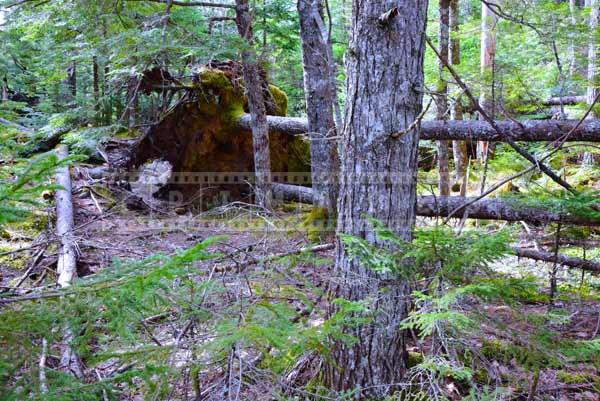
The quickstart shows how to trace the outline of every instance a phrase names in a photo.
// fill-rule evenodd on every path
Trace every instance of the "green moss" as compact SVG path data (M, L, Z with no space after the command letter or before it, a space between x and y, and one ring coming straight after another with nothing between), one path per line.
M288 146L289 158L288 171L293 172L311 172L310 155L310 146L309 142L304 140L299 137L297 137L292 140Z
M329 218L329 214L326 208L313 208L311 212L307 215L302 224L302 227L307 229L307 233L309 238L311 242L322 242L323 238L326 234L326 231L331 222Z
M200 73L200 81L202 89L214 89L220 92L233 92L234 89L232 84L223 71L216 69L204 68Z
M559 371L556 376L557 380L563 383L568 384L578 384L591 383L594 379L593 375L589 373L572 373L565 371Z
M481 354L491 360L496 360L507 365L514 359L521 364L527 367L537 367L552 364L556 362L551 357L547 355L540 349L531 349L518 345L510 343L506 343L496 339L486 342L481 349Z
M421 353L417 352L408 352L408 368L411 368L423 363L424 359L423 355Z
M35 212L37 213L32 213L23 220L19 222L12 223L2 229L0 234L2 238L10 240L15 239L15 234L22 236L33 238L37 236L48 227L48 215L41 212Z
M140 138L144 134L137 130L122 130L118 132L117 132L115 136L116 138L125 139L135 139Z
M276 86L272 85L269 85L269 91L272 97L276 107L269 110L275 115L282 116L286 116L288 112L288 97L286 93Z

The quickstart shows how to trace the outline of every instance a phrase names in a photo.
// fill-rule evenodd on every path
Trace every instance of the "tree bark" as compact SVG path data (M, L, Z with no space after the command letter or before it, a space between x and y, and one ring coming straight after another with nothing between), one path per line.
M271 170L267 116L263 87L263 80L261 76L257 55L253 47L254 40L253 35L252 20L248 0L236 0L236 23L239 34L245 41L246 48L242 51L243 73L251 118L250 123L253 139L255 174L255 188L256 204L268 209L272 209L272 188L270 176Z
M524 207L515 202L511 202L493 198L479 200L468 207L468 217L476 219L512 221L512 222L523 221L538 225L561 222L572 225L593 227L600 226L600 221L570 214L561 214L537 208ZM446 217L455 210L470 202L475 198L467 197L444 197L422 196L417 198L416 209L416 215L424 217ZM274 192L279 200L309 203L313 202L312 188L286 184L274 184ZM465 213L465 208L451 215L456 218L462 218Z
M438 81L436 104L437 108L436 116L436 120L443 121L448 119L448 85L445 79L445 63L449 61L450 41L450 0L439 0L439 10L440 16L438 36L438 47L444 61L439 60L438 65L439 76ZM440 196L450 196L449 154L449 146L448 141L444 140L437 141L438 167L438 185Z
M529 120L516 122L508 120L497 120L496 123L502 134L496 131L485 121L467 120L469 121L423 121L420 125L420 140L490 141L503 142L507 135L516 141L525 142L540 142L561 140L578 124L578 120ZM301 135L308 132L308 124L306 119L300 118L268 116L267 120L270 131L286 132L291 135ZM566 140L572 142L577 141L600 142L600 119L585 120ZM238 120L239 126L246 129L251 129L251 116L246 114Z
M483 83L479 101L481 108L494 118L494 95L493 97L494 82L493 75L495 67L496 47L496 27L498 19L497 16L487 4L482 2L481 33L481 56L480 60L482 80ZM485 141L478 142L478 160L483 161L489 151L490 144ZM497 4L497 0L489 0L486 2L493 6Z
M327 209L331 217L335 214L337 202L337 178L339 170L339 159L337 150L336 129L336 124L334 120L334 108L336 92L331 79L331 66L334 61L330 57L330 45L323 18L323 7L322 0L298 0L297 5L300 22L304 73L304 83L310 143L312 181L314 206Z
M418 118L422 108L422 92L415 89L424 85L423 63L428 0L413 0L402 2L391 0L353 2L352 24L347 65L347 104L340 156L341 164L341 178L338 223L338 232L363 238L377 246L385 247L390 245L377 239L374 231L365 215L378 219L404 240L410 241L415 218L418 127L395 140L392 135L405 129ZM332 351L332 362L327 366L326 377L329 386L337 390L363 388L358 399L382 398L396 389L393 383L398 383L403 376L407 366L404 334L399 328L400 322L407 316L409 287L406 280L390 273L379 273L366 268L360 261L349 256L339 237L336 243L336 262L332 290L335 296L352 301L368 301L370 323L345 330L357 340L353 345L338 341Z

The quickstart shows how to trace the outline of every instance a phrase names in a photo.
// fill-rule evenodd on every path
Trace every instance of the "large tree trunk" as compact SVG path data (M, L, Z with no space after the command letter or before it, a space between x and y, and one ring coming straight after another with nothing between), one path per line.
M448 85L445 79L445 64L449 59L450 23L450 0L439 0L439 8L440 18L438 36L438 47L442 57L438 62L439 75L438 80L436 106L437 106L436 119L441 121L448 120ZM439 178L438 182L439 192L441 196L448 196L450 192L449 157L449 146L448 141L444 140L437 141L438 165L438 172Z
M263 79L261 74L256 52L253 48L253 38L252 17L249 7L248 0L236 0L236 23L239 34L246 42L246 48L242 51L243 73L251 118L251 127L253 139L255 174L255 202L264 208L271 209L272 205L271 164L269 150L269 129L267 121L267 115L263 90Z
M365 214L378 219L404 240L410 241L415 218L418 127L396 139L392 135L405 129L418 118L422 108L422 92L414 89L424 85L423 64L428 0L413 0L401 2L391 0L354 2L347 69L347 105L340 157L342 167L339 204L338 229L340 233L361 237L378 246L385 247L390 245L377 239L374 231ZM327 369L328 385L337 390L364 388L359 398L382 398L394 390L406 371L406 355L404 334L399 328L401 321L407 317L409 288L406 281L393 274L378 273L368 269L358 260L349 256L339 237L336 246L336 263L333 282L335 296L353 301L370 300L370 324L346 329L357 341L352 344L337 342L332 352L332 360Z
M480 59L482 79L483 83L479 102L482 109L494 118L494 98L493 94L494 82L493 76L495 68L496 46L496 27L498 19L496 15L488 5L489 3L492 7L497 4L497 0L488 0L487 4L482 2L481 35L481 57ZM489 149L490 144L485 141L478 142L478 157L481 162L492 149Z
M452 212L452 217L462 218L467 210L469 218L489 220L518 221L524 221L538 225L561 222L567 224L582 226L600 226L600 221L571 214L561 214L537 208L525 207L518 203L492 198L480 200L467 207L463 207L471 202L476 198L462 197L448 197L422 196L417 198L416 209L416 215L424 217L448 217ZM274 192L279 200L309 203L313 202L312 188L286 184L274 184Z
M564 140L566 135L580 122L576 120L531 120L515 122L507 120L496 121L497 128L501 131L501 135L485 121L423 121L420 125L420 140L492 141L503 142L509 137L516 141L528 142ZM292 135L300 135L308 132L308 124L306 119L300 118L268 116L267 120L270 131L283 132ZM583 121L565 140L572 142L577 141L600 142L600 119ZM244 115L238 119L239 126L249 130L251 126L251 115Z
M334 119L335 89L331 77L331 72L333 61L330 57L331 52L323 19L323 7L322 0L298 0L297 5L300 21L304 74L304 82L310 144L312 183L315 206L327 209L330 215L334 215L337 202L337 179L339 168L339 160L337 151L336 126Z

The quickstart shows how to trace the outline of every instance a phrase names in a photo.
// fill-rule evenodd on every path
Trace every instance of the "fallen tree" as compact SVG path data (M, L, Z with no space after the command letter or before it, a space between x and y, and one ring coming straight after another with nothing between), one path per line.
M517 221L524 221L540 225L556 222L582 226L600 226L600 221L569 214L561 214L541 209L522 207L515 203L498 199L483 199L466 208L453 212L474 198L422 196L417 198L417 215L425 217L447 217L451 212L453 217L462 218L467 213L469 218L492 220ZM275 184L273 188L276 199L308 203L312 203L312 188L286 184Z
M515 122L508 120L495 121L500 133L484 121L464 120L452 120L448 121L422 121L421 126L420 140L465 140L505 142L507 136L516 141L528 142L543 141L553 141L562 140L577 124L578 120L532 120ZM295 135L305 134L308 130L307 120L302 118L268 116L269 130ZM577 141L600 142L600 119L582 121L580 126L565 139L568 141ZM239 126L245 129L249 129L250 119L249 115L245 114L238 119Z
M598 273L600 272L600 263L593 261L561 254L558 254L556 258L554 253L550 252L537 251L532 249L522 248L513 248L513 249L518 257L526 258L551 263L557 263L564 266L575 268Z

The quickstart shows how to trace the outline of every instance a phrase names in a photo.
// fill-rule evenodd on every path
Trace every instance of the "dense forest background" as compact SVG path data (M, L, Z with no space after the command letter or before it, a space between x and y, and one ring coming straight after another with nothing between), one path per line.
M0 0L0 400L600 400L600 201L600 91L600 3L596 0L384 0L376 2L343 0L102 0Z

